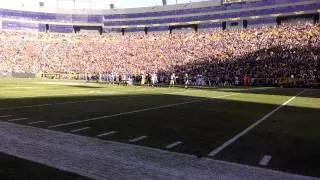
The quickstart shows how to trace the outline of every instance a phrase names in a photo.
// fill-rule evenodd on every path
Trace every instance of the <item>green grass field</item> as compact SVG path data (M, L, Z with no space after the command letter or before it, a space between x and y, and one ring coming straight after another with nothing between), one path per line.
M262 158L267 154L272 157L269 163L262 167L311 176L320 177L320 134L318 128L320 124L320 90L310 89L304 91L302 89L264 88L229 88L193 89L157 87L131 87L91 83L85 83L80 81L37 80L20 79L0 79L0 121L9 122L98 138L105 140L117 141L173 151L222 160L257 166ZM262 122L237 139L214 156L208 156L211 152L248 127L302 91L304 92L273 113ZM171 148L165 147L175 142L181 142ZM130 140L143 136L147 136L132 143ZM113 132L103 136L98 135Z

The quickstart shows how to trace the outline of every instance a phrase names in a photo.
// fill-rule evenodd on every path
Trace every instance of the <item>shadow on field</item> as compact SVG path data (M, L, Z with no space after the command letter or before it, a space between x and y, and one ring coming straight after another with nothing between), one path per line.
M64 85L67 87L79 88L92 89L97 89L102 88L104 87L92 85Z
M205 90L212 91L229 92L240 93L244 93L262 95L275 95L286 96L291 97L297 94L297 92L304 90L303 88L290 88L270 87L223 87L219 87L199 86L193 86L188 88L190 89ZM304 88L309 91L300 95L299 96L299 97L320 98L320 89ZM176 88L184 89L186 88L182 85L177 85Z
M249 99L242 101L238 101L230 99L214 99L188 96L184 94L180 95L164 94L137 94L131 95L101 95L41 97L14 99L2 99L0 103L0 116L10 114L18 118L23 117L28 117L28 121L20 121L16 123L27 125L28 122L37 121L45 121L45 123L34 125L45 129L50 126L95 118L94 120L81 122L75 124L52 128L50 129L69 133L73 129L84 127L91 127L81 135L95 137L99 134L114 130L120 132L106 139L128 143L128 139L144 135L149 137L136 144L162 149L171 142L182 141L182 144L171 150L204 157L214 148L219 146L238 133L242 131L256 121L279 106L283 101L271 99L266 102L254 102ZM243 163L257 165L263 154L270 153L274 158L268 167L308 175L319 176L320 168L313 163L320 161L320 133L307 133L317 131L316 127L319 127L319 107L297 107L288 105L282 108L264 122L258 126L260 132L255 134L255 128L249 140L246 135L238 140L243 143L238 146L237 142L222 152L221 159ZM297 94L301 89L289 89L285 96L291 96ZM257 94L282 94L276 89L273 93L253 91ZM306 97L318 97L319 92L312 92ZM22 168L18 168L15 173L24 173ZM1 122L9 119L0 118ZM229 90L221 89L224 93ZM0 164L0 167L6 165ZM312 156L304 156L307 154Z

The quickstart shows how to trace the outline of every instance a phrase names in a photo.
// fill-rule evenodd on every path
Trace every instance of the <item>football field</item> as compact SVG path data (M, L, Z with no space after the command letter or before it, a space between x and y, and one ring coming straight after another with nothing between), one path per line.
M81 81L36 80L22 79L0 79L0 121L91 137L98 139L131 144L187 154L219 160L260 167L309 176L320 177L320 89L254 88L192 88L188 89L180 88L127 86L92 83L85 83Z

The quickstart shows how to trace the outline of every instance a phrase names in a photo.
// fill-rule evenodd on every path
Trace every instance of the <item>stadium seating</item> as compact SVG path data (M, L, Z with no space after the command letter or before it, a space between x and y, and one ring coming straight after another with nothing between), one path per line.
M17 10L0 9L1 20L0 47L0 72L51 73L95 74L122 74L138 76L147 73L157 73L166 76L174 71L179 75L189 73L191 77L200 74L214 82L218 76L219 83L230 83L236 78L246 73L261 84L268 85L274 83L276 79L293 77L304 83L308 80L319 81L320 77L319 71L315 68L320 58L320 26L316 22L319 15L320 2L313 0L306 1L290 0L262 0L254 2L245 2L217 5L210 5L210 2L190 4L186 6L171 6L169 11L166 7L150 8L144 8L132 10L108 10L97 13L84 13L73 11L61 13L46 12L43 10L36 12ZM313 15L309 24L302 24L274 26L280 18L306 14ZM99 32L102 36L86 33L93 30ZM162 33L157 32L171 32L175 30L174 34ZM225 31L221 31L223 26L228 26ZM238 28L247 26L251 27L246 29ZM191 32L192 28L199 33Z
M277 79L295 77L303 85L308 81L320 81L320 72L316 67L320 57L320 24L311 25L297 24L299 25L265 26L239 30L216 30L198 33L182 32L169 35L164 33L143 35L136 34L124 36L97 36L64 34L38 33L19 31L1 31L0 36L0 58L0 72L53 73L65 73L82 74L86 73L98 76L97 74L115 74L137 76L146 73L155 73L167 76L174 71L179 77L186 73L195 78L199 73L208 79L214 84L233 82L235 78L247 73L251 79L253 85L272 85ZM49 27L55 32L71 32L73 27L65 25L58 25ZM218 24L209 24L211 28ZM142 30L137 28L130 31Z
M134 25L144 24L143 25L157 24L181 22L200 21L219 19L231 18L236 17L242 17L257 16L268 15L278 13L287 13L294 12L299 10L303 10L307 11L309 10L313 10L315 7L320 8L320 2L316 4L312 4L304 6L304 5L288 8L277 8L262 10L257 10L244 12L230 13L224 13L212 15L192 16L191 17L171 18L153 19L147 20L143 20L121 21L109 21L104 23L105 26L115 26Z
M178 10L180 9L169 11L161 11L153 12L135 13L119 14L105 15L104 18L107 19L125 19L129 18L150 17L157 17L161 16L178 15L182 15L200 13L213 12L217 11L234 10L240 9L257 8L257 7L275 5L275 6L287 3L289 3L302 2L298 0L263 0L265 1L250 2L246 2L239 4L227 4L219 6L215 6L199 8L186 9Z
M4 9L0 9L0 13L1 17L6 18L11 18L16 19L44 21L59 22L82 22L97 23L101 23L102 21L102 16L100 15L95 15L75 14L63 14L55 13L35 12L16 10Z
M50 25L49 30L51 32L65 33L69 33L73 32L73 26L65 25Z
M126 28L127 33L142 29L141 27L149 27L149 32L162 30L167 32L169 24L199 24L199 29L218 28L217 24L227 21L231 22L235 19L242 20L246 20L248 26L264 24L275 24L277 16L282 16L302 14L318 13L320 6L320 2L316 0L260 0L258 1L222 4L210 3L210 1L194 3L183 5L172 5L170 8L164 7L117 10L85 11L50 11L46 12L44 8L37 11L16 10L6 9L0 9L0 16L3 20L2 24L2 29L15 29L40 31L44 32L49 30L46 25L52 26L51 31L71 33L76 31L67 30L65 26L63 31L59 25L70 26L94 26L103 28L105 32L122 32L120 28ZM59 28L56 28L57 24Z
M15 30L28 30L32 29L33 30L38 31L39 27L38 29L38 24L28 23L19 22L11 21L3 21L2 24L2 28L6 29Z

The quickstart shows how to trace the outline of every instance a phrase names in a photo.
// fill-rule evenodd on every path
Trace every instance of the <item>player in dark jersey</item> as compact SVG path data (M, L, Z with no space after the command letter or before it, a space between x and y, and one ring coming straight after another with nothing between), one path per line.
M248 82L248 77L247 73L245 73L243 79L244 83L244 87L247 87L249 83Z

